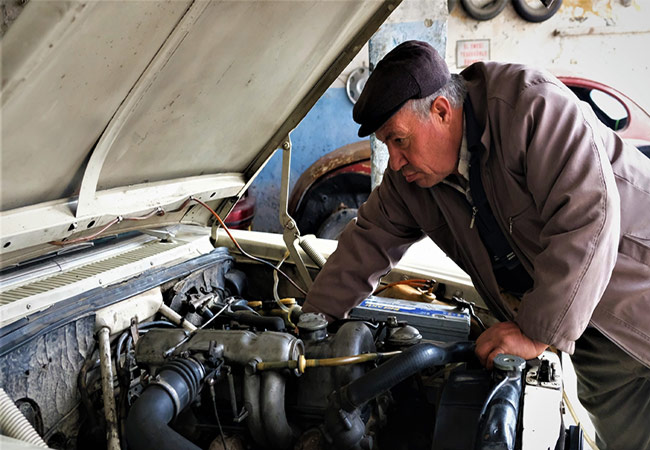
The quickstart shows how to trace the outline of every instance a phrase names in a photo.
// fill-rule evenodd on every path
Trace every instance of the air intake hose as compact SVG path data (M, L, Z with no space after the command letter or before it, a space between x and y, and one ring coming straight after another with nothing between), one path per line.
M475 344L471 342L459 342L442 346L426 343L416 345L409 348L373 370L349 384L340 389L340 394L343 408L348 411L358 408L370 400L399 383L408 377L426 368L454 362L468 361L473 357Z
M193 444L168 426L169 422L194 400L200 389L201 382L205 375L205 369L201 363L191 358L174 360L162 367L157 377L143 392L131 408L126 423L126 434L129 447L135 450L155 449L160 450L169 450L182 448L189 450L200 450L198 446Z
M328 438L332 440L334 447L338 449L348 449L357 447L365 434L365 425L362 420L359 409L365 403L409 377L428 367L442 365L453 362L470 361L474 356L475 343L471 342L458 342L439 346L427 343L417 344L407 349L387 362L369 372L335 392L328 398L329 402L325 417L325 427Z

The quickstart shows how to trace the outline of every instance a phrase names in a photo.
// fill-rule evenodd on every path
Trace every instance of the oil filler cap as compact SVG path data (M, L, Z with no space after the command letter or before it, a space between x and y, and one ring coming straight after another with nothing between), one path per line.
M319 341L325 339L327 336L327 328L328 322L322 314L318 313L303 313L300 317L299 321L297 325L299 332L301 338L306 341Z

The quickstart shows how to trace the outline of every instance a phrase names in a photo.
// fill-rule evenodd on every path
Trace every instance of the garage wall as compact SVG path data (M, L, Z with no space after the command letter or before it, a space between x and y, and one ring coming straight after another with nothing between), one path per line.
M546 68L557 75L572 75L581 76L605 83L622 91L650 112L650 51L650 0L564 0L561 8L552 18L539 24L529 23L519 17L510 3L500 15L489 21L479 22L469 17L458 3L447 17L446 0L405 0L391 16L378 35L386 34L387 30L395 37L394 45L407 38L423 39L433 43L440 50L446 48L446 60L452 71L459 72L464 66L455 54L460 41L487 41L489 60L524 63ZM345 82L350 72L359 67L369 65L369 53L366 45L291 135L294 149L291 178L292 186L303 171L323 155L344 145L361 140L356 136L357 126L352 120L352 105L345 92ZM254 230L282 232L278 219L281 161L281 155L276 153L252 185L251 190L257 201L257 210L253 225Z
M564 0L558 12L547 21L537 24L527 22L519 17L510 3L500 15L490 21L480 22L470 18L459 3L450 14L448 24L448 41L446 59L452 70L460 70L462 65L457 64L456 51L461 40L489 40L490 60L523 63L546 68L557 75L570 75L581 76L605 83L627 94L650 112L650 90L648 86L650 73L650 0Z

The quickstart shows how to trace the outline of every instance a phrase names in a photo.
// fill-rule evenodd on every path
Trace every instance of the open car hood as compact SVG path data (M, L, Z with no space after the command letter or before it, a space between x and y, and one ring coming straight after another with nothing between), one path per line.
M156 1L140 2L29 2L2 39L2 163L1 192L2 266L60 249L62 242L94 235L111 223L115 223L103 235L179 223L210 224L211 214L203 208L194 208L186 200L191 197L207 201L224 218L273 153L396 5L399 1Z

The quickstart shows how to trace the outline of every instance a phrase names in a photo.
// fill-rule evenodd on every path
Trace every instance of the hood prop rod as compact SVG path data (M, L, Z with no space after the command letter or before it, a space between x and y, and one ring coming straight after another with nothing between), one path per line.
M288 206L290 179L290 169L292 144L289 135L283 142L281 148L283 151L282 170L280 196L279 216L280 222L283 227L283 239L303 281L307 291L311 288L312 281L311 277L297 247L302 241L297 224L288 212Z

